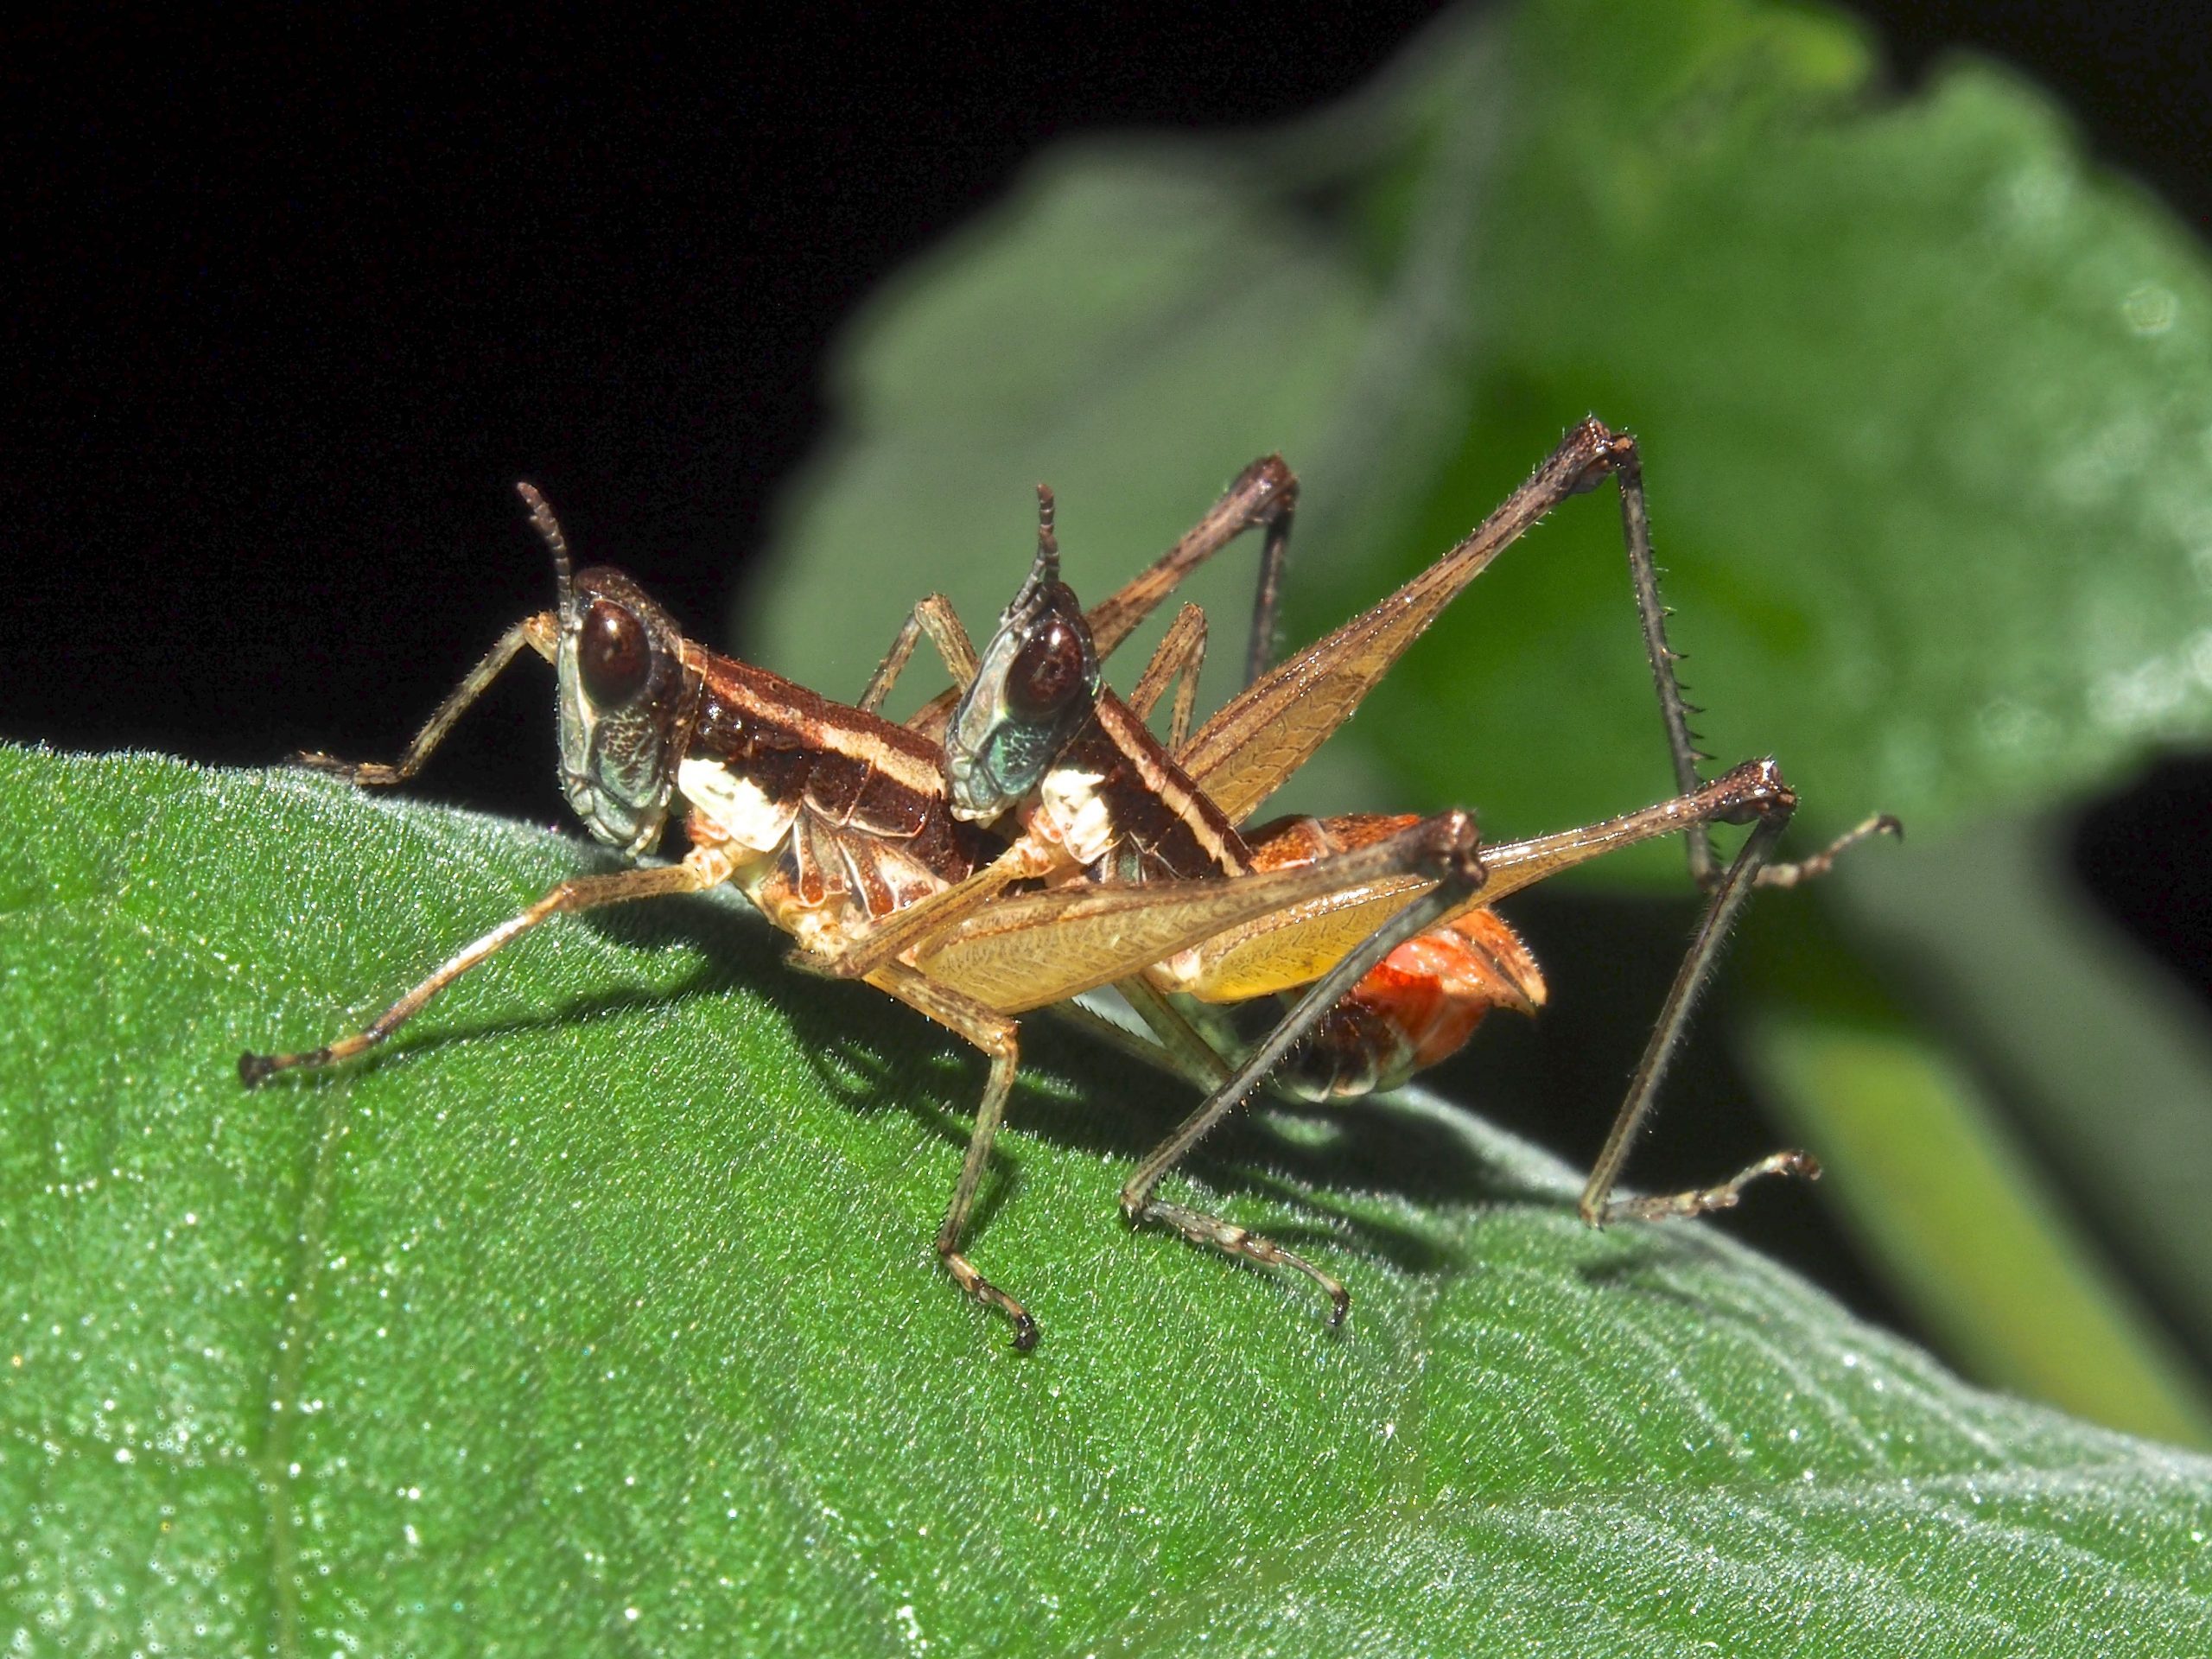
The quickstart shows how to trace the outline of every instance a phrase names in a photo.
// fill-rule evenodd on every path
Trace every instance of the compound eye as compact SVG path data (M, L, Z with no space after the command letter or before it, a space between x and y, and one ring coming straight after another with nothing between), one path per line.
M583 688L594 703L604 709L628 702L645 686L652 662L645 626L632 611L605 599L593 601L583 620L577 648L579 670Z
M1080 635L1065 620L1052 619L1022 646L1010 666L1006 683L1005 702L1014 713L1027 719L1040 720L1057 715L1066 708L1084 684L1084 652Z

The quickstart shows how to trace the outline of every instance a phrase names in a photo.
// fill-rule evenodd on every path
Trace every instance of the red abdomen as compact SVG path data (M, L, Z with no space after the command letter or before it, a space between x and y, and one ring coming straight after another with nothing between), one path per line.
M1287 1056L1272 1081L1274 1088L1313 1101L1349 1097L1392 1088L1462 1048L1492 1007L1532 1014L1546 998L1541 973L1527 947L1506 923L1487 909L1475 907L1401 944L1357 985ZM1413 816L1362 815L1320 820L1289 818L1248 833L1256 869L1277 869L1308 863L1325 853L1357 849L1419 821Z

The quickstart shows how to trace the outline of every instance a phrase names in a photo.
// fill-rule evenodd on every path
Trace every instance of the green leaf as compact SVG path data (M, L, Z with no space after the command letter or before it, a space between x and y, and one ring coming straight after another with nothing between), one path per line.
M851 334L834 391L841 423L785 524L781 563L739 617L741 637L810 684L857 687L921 578L943 583L973 622L995 614L1027 568L1030 483L1057 484L1071 582L1095 594L1171 539L1250 454L1280 448L1306 481L1290 587L1294 638L1312 637L1426 563L1483 516L1586 410L1640 434L1676 631L1716 753L1782 755L1820 828L1888 808L1924 833L1965 815L2107 781L2148 745L2212 729L2212 286L2196 246L2139 194L2095 172L2041 96L1984 65L1955 64L1910 99L1882 97L1862 38L1831 16L1721 0L1667 7L1543 0L1489 19L1449 18L1361 99L1268 137L1092 141L1052 152L1002 206L885 292ZM1640 804L1667 783L1609 502L1576 503L1488 574L1376 694L1351 741L1396 782L1395 800L1319 788L1302 798L1338 808L1475 804L1498 833L1543 832ZM1600 879L1672 874L1657 855L1606 863ZM1223 619L1242 615L1239 569L1207 594Z
M1332 1334L1305 1293L1115 1220L1111 1194L1135 1155L1186 1103L1094 1051L1043 1039L988 1187L976 1259L1030 1300L1046 1340L1027 1358L944 1281L930 1249L981 1066L872 992L790 974L777 941L726 895L553 924L460 983L373 1061L245 1091L232 1071L238 1050L327 1039L540 888L601 856L524 828L350 792L324 779L0 750L0 1268L10 1290L0 1367L0 1600L23 1652L912 1652L1411 1651L2183 1653L2212 1643L2212 1464L1970 1389L1702 1226L1581 1230L1563 1172L1536 1153L1424 1097L1244 1127L1199 1167L1228 1215L1294 1238L1354 1282L1352 1323Z

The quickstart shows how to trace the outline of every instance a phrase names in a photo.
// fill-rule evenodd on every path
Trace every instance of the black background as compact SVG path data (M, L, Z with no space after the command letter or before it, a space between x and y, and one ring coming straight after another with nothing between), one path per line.
M213 763L264 764L298 747L385 758L504 626L545 603L544 573L510 493L518 476L544 486L579 547L628 566L669 608L712 639L783 479L822 430L817 370L838 322L884 276L994 197L1038 148L1076 130L1137 124L1215 127L1284 118L1344 93L1389 58L1433 8L1368 3L1142 22L1069 8L891 27L833 7L740 32L480 20L412 36L295 15L193 25L112 13L16 33L5 50L6 368L0 512L6 535L0 736L76 747L149 747ZM2006 57L2056 91L2103 156L2147 181L2200 232L2212 223L2212 48L2189 5L1916 5L1890 0L1872 11L1899 86L1961 45ZM2212 985L2212 905L2198 844L2212 811L2212 776L2177 761L2084 817L2079 860L2102 898L2201 988ZM545 687L535 677L462 725L423 793L556 823ZM1815 1264L1834 1250L1811 1218L1789 1253ZM1864 1307L1881 1298L1843 1268L1840 1287ZM1594 1145L1594 1128L1547 1137Z

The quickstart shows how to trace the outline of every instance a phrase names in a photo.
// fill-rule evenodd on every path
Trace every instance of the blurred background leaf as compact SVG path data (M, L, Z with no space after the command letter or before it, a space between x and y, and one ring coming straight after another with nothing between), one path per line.
M2088 167L2063 120L2033 90L1982 64L1958 63L1909 99L1883 94L1866 39L1835 15L1717 0L1667 8L1543 0L1505 12L1446 17L1367 92L1306 123L1252 138L1090 141L1046 157L1006 203L893 285L855 324L835 380L839 429L791 499L776 566L738 610L737 636L815 685L857 687L925 572L982 626L1024 568L1032 482L1055 484L1071 582L1094 594L1173 537L1246 458L1279 448L1306 482L1290 582L1290 638L1307 639L1426 563L1488 511L1586 410L1640 435L1676 633L1715 753L1780 754L1818 835L1883 807L1907 818L1915 845L1865 849L1832 893L1787 899L1808 930L1789 974L1793 1015L1832 1028L1871 968L1926 1059L1916 1109L1883 1111L1890 1171L1937 1169L1942 1179L1867 1179L1840 1211L1932 1338L1974 1372L2146 1431L2203 1440L2212 1279L2186 1198L2212 1176L2212 1070L2197 1023L2134 971L2095 972L2119 948L2022 849L2053 806L2121 777L2159 744L2201 740L2212 703L2212 289L2200 250L2137 191ZM1492 569L1281 802L1313 808L1477 806L1494 836L1557 829L1656 797L1668 782L1609 504L1576 504ZM1819 1154L1867 1140L1852 1091L1813 1084L1821 1047L1771 1039L1751 1070ZM2071 1281L2113 1293L1978 1303L1968 1331L1955 1284L1993 1283L2015 1258L2019 1227ZM1744 1033L1777 1027L1762 950L1728 997ZM1680 880L1660 849L1592 869L1592 885ZM1209 610L1240 618L1248 567L1210 573ZM2127 1384L2052 1357L2115 1351L2129 1354ZM1601 935L1620 915L1586 904L1573 925ZM1974 1076L1990 1103L1925 1081ZM2063 986L2026 963L2077 969Z

